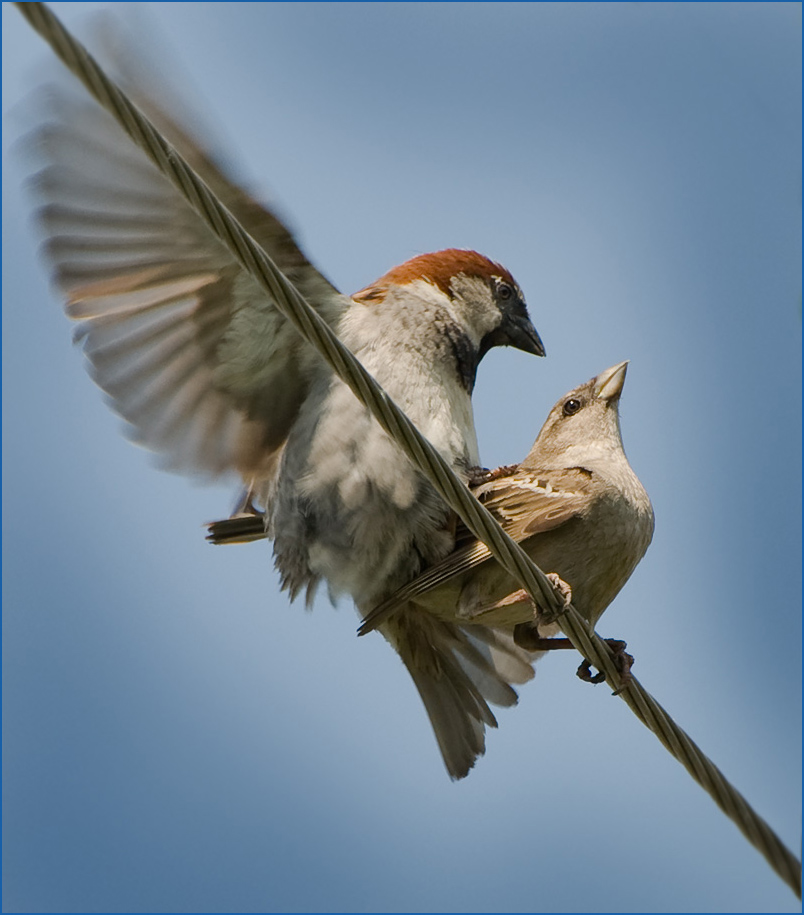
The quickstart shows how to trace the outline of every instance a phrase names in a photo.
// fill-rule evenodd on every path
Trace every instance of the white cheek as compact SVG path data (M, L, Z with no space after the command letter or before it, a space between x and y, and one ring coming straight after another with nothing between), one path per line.
M452 288L457 301L449 303L450 314L455 324L463 329L476 348L486 335L497 328L501 321L501 313L493 299L487 282L481 278L461 275L453 280Z

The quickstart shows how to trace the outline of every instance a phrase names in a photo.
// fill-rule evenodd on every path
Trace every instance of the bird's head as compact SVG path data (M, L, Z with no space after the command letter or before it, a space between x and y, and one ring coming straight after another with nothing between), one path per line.
M357 302L372 306L395 307L402 313L413 314L417 306L440 312L442 318L438 319L456 351L465 386L471 391L478 364L490 348L497 346L511 346L536 355L545 356L544 346L530 319L521 289L507 269L473 250L447 249L417 256L394 268L379 279L351 297Z
M628 360L611 367L565 395L553 407L526 459L520 465L522 469L584 467L590 468L614 457L624 457L620 428L618 407L627 371Z

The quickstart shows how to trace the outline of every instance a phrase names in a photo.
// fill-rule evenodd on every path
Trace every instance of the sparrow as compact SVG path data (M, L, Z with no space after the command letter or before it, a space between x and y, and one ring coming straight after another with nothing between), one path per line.
M211 478L235 474L243 483L237 512L262 516L282 585L293 599L303 592L309 605L322 582L332 598L348 593L362 615L453 549L455 525L449 510L424 477L216 239L182 197L97 104L61 84L50 89L49 114L30 137L29 151L45 161L31 184L38 199L37 222L45 238L43 249L69 317L75 320L92 377L127 424L133 440L157 453L164 468ZM287 277L461 476L480 463L470 397L479 363L491 347L506 345L544 356L544 346L529 317L522 291L508 269L476 251L452 248L411 258L350 297L341 293L304 255L286 225L235 181L219 159L131 75L121 81L134 100L262 246ZM522 653L511 639L453 633L453 627L428 619L390 622L380 628L412 672L432 718L457 717L458 741L477 743L477 733L493 721L484 698L511 702L510 676L522 676Z
M527 553L593 627L642 559L653 537L654 517L651 501L625 456L620 430L619 403L629 363L622 361L567 394L555 404L524 461L492 470L474 468L469 474L473 495L492 512L504 529ZM409 668L423 698L433 691L436 698L424 699L447 769L453 779L465 776L485 747L478 723L497 724L487 705L476 718L467 712L471 702L455 697L451 710L438 703L434 682L460 683L460 673L446 666L437 671L438 656L428 657L427 632L434 642L452 640L465 646L496 651L495 672L506 671L509 691L496 679L497 697L484 696L495 705L515 705L517 696L511 685L524 683L534 675L531 664L551 648L572 647L556 637L561 623L539 623L539 608L495 560L488 548L458 521L453 552L432 564L365 616L358 632L362 636L377 628L401 641L408 640L407 653L421 659ZM246 514L211 524L208 538L214 543L243 542L265 536L265 521L260 514ZM583 663L578 675L598 683ZM436 672L427 680L421 672L426 666Z
M473 489L473 495L493 513L509 536L522 545L538 567L558 576L572 591L566 596L592 627L629 578L649 546L655 526L651 501L628 461L622 444L618 406L629 362L621 362L565 395L552 409L527 457L519 464L487 472ZM409 603L439 618L457 622L509 628L537 620L538 607L492 557L488 547L465 531L459 533L454 551L406 585L368 615L359 630L362 635L393 615Z
M622 361L566 394L552 409L527 457L520 463L477 474L472 494L493 513L504 529L553 580L593 628L628 579L651 544L655 516L648 495L627 460L622 443L618 408L628 363ZM539 608L494 558L485 544L459 525L454 551L429 567L369 613L358 631L362 635L377 628L416 626L417 618L486 640L513 635L515 644L526 650L541 649L528 657L535 661L550 645L550 638L560 632L560 622L539 624ZM443 751L445 725L434 718L432 722ZM452 757L446 751L445 760L449 769Z

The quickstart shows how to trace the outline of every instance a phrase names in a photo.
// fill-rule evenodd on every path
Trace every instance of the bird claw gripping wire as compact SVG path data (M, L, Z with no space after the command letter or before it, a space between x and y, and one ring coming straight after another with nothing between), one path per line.
M614 653L614 662L620 675L621 681L620 687L614 691L612 695L619 695L632 680L631 668L635 662L634 657L625 651L627 645L626 641L615 639L605 639L606 643ZM577 669L576 674L581 680L594 684L604 683L606 677L605 673L601 671L592 675L592 663L586 658Z

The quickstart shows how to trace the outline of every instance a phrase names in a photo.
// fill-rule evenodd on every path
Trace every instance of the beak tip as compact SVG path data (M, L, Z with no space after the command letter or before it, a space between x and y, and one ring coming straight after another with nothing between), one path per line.
M546 350L540 336L533 326L531 324L530 333L527 334L527 339L530 346L527 347L526 351L534 355L542 357L546 356ZM525 349L524 345L522 348Z
M609 368L596 377L595 390L596 396L606 400L612 401L618 399L623 388L629 362L629 360L626 360Z
M540 336L527 315L520 314L515 316L505 316L502 324L482 339L480 349L480 359L493 346L508 346L536 356L544 356L546 351Z

